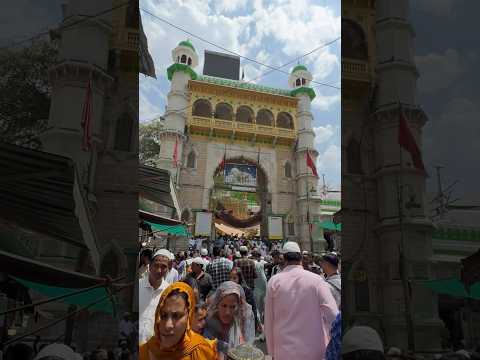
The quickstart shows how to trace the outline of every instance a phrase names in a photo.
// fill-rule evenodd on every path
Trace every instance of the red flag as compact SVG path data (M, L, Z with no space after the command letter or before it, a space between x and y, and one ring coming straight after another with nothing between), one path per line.
M82 147L84 151L88 151L91 147L91 143L92 109L92 81L90 78L87 85L85 101L83 105L81 126L83 130L83 140Z
M177 167L178 155L178 137L176 137L175 145L173 155L173 160L172 158L173 163L173 167Z
M220 164L219 163L219 167L220 171L223 171L225 167L226 161L226 148L224 154L224 155L222 160Z
M398 135L398 141L399 145L409 152L412 158L413 163L416 168L420 170L425 171L420 149L416 143L412 133L411 132L406 120L402 109L400 108L399 128Z
M312 171L313 175L316 177L318 177L318 175L316 167L310 155L308 150L307 149L306 156L306 163L307 167L309 167Z

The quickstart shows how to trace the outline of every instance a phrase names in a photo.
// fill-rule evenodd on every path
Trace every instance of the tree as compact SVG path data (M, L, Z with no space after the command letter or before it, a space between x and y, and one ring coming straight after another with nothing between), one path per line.
M9 48L0 50L0 97L0 137L2 141L32 148L39 148L41 144L38 135L46 129L49 115L51 94L51 87L48 77L48 71L50 67L56 64L58 51L55 45L47 41L39 40L26 47L20 48Z
M139 159L141 164L152 166L155 166L158 156L160 152L160 145L159 132L163 127L163 123L161 119L155 119L149 122L145 123L140 123L139 130Z

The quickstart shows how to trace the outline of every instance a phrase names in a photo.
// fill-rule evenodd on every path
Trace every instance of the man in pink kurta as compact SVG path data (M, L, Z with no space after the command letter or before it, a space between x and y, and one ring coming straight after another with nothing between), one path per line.
M311 360L322 360L325 356L325 351L329 341L331 325L339 311L328 285L322 277L314 273L304 270L301 264L302 256L298 244L294 242L286 242L282 250L286 263L284 270L270 279L267 288L265 308L265 330L268 352L275 360L290 360L294 359Z

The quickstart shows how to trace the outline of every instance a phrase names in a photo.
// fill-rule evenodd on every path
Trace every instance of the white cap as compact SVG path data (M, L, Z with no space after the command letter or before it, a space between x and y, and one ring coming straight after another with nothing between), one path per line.
M202 256L207 256L208 254L208 250L206 248L202 248L200 252Z
M169 259L169 260L173 260L174 258L173 254L169 251L166 249L160 249L155 252L152 258L153 259L158 256L163 256Z
M239 250L241 251L239 252L248 252L248 248L247 247L243 245L244 246L240 246Z
M192 258L194 259L190 262L193 264L198 264L203 266L205 265L205 261L204 259L200 257L195 257L197 258Z
M296 242L290 241L289 241L285 243L282 249L282 252L283 254L288 253L301 253L300 247L299 246Z
M53 356L66 360L75 360L76 358L75 353L71 348L66 345L58 343L54 343L46 346L36 355L35 359L40 359L47 356Z
M301 253L304 255L308 255L309 253L309 252L305 250Z
M361 350L370 350L379 351L383 353L384 351L383 345L379 335L373 328L366 326L354 326L346 332L343 338L342 345L342 354L350 353L354 351Z

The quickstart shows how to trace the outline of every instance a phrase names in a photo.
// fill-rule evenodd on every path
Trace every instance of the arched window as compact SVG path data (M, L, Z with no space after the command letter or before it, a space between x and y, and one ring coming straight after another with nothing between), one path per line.
M362 267L357 269L354 273L354 287L355 303L355 307L356 311L366 312L370 311L369 285L368 280L367 274L364 268Z
M123 114L117 121L115 136L115 140L114 149L121 151L130 151L132 135L133 119L127 114Z
M306 79L302 78L301 81L302 85L305 85L306 83Z
M236 121L238 122L249 123L253 123L254 114L252 109L247 106L240 106L237 110L236 117Z
M116 253L112 250L110 250L103 258L100 269L100 275L108 275L112 278L115 278L119 276L120 270L119 266L120 262Z
M341 33L342 41L341 48L342 57L360 60L368 60L368 50L366 38L365 34L362 28L359 24L354 21L347 19L342 19L341 29L342 35Z
M355 138L352 138L348 144L346 150L347 154L347 172L353 174L361 174L362 172L361 156L360 145Z
M296 79L296 86L300 86L301 85L301 81L298 77L298 79Z
M277 116L277 119L276 126L281 128L292 129L294 128L292 116L288 113L284 112L280 112Z
M292 177L292 170L291 165L289 161L288 160L285 164L284 169L284 173L285 177L290 178Z
M177 63L180 62L180 56L177 56Z
M188 209L184 209L182 212L181 217L181 221L183 221L188 222L190 219L190 213Z
M190 66L192 63L192 61L190 57L188 59L188 65Z
M185 54L181 56L181 63L187 63L187 57Z
M211 117L212 115L212 107L209 101L204 99L199 99L194 102L192 113L195 116L207 117Z
M191 150L187 157L187 168L194 169L196 166L196 155L194 151L192 150Z
M256 123L260 125L271 126L273 126L273 121L274 117L271 111L270 111L266 109L262 109L258 111L257 116Z
M233 110L231 106L229 104L225 103L220 103L216 105L215 112L215 118L216 118L224 120L232 120L233 118Z
M138 31L139 25L139 16L140 18L139 9L139 1L137 0L135 1L130 1L128 5L126 10L125 25L128 28L137 29Z

